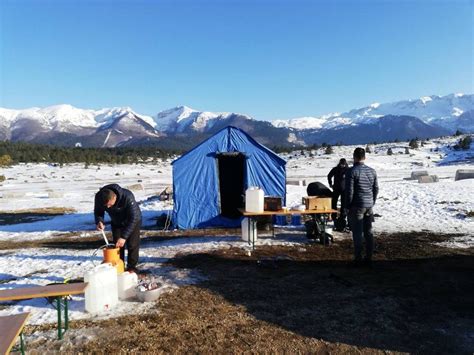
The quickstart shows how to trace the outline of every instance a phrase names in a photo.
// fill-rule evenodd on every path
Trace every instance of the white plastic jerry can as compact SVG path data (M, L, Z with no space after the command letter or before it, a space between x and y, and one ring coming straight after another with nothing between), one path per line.
M241 223L241 227L242 239L250 244L256 242L257 238L257 232L256 223L252 223L249 218L244 218Z
M84 282L89 283L85 291L85 310L90 313L97 313L111 309L118 303L118 297L117 274L116 268L109 263L105 263L97 266L93 269L87 272L84 277Z
M124 300L136 297L136 288L138 284L138 277L136 273L126 271L118 275L118 296L120 300Z
M246 190L245 207L245 211L247 212L251 212L260 213L264 211L264 191L258 187L250 187Z

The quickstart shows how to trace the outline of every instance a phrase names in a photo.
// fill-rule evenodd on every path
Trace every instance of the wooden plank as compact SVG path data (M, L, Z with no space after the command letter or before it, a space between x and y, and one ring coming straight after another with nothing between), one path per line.
M0 316L0 354L8 354L11 350L26 323L26 322L30 315L30 313L21 313L16 315L4 316Z
M283 215L293 215L314 214L325 214L338 213L338 211L333 209L323 210L309 210L299 211L291 210L269 211L265 211L260 213L258 212L247 212L243 209L237 209L245 216L262 216Z
M87 283L73 283L69 284L64 284L43 286L25 287L12 289L0 290L0 301L13 300L18 300L35 298L46 297L54 297L71 295L80 294L84 293Z

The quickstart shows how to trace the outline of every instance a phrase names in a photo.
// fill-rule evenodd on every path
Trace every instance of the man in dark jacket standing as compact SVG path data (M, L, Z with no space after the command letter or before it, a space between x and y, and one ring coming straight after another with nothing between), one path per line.
M125 255L124 246L126 246L128 252L127 261L127 271L137 272L136 266L138 262L139 255L140 233L141 221L142 219L140 210L132 192L126 189L122 188L117 183L103 186L95 196L95 200L94 213L97 230L104 230L105 226L104 221L104 213L107 212L111 219L111 224L114 244L120 248L120 258L125 261Z
M346 205L349 210L348 218L352 233L354 244L354 266L366 265L370 266L372 258L374 243L372 229L372 223L374 219L373 213L373 209L378 193L378 185L377 176L375 170L365 165L365 150L362 148L356 148L353 154L354 162L354 166L347 171L346 178ZM366 244L366 253L364 261L362 258L362 235L364 236Z
M341 199L341 208L340 212L341 214L341 218L345 220L346 199L344 194L345 188L345 177L348 167L346 159L342 158L339 163L336 167L332 168L327 177L329 185L333 190L332 199L332 209L337 210L337 203L340 195ZM333 214L331 219L336 220L337 214ZM334 182L332 181L334 177Z

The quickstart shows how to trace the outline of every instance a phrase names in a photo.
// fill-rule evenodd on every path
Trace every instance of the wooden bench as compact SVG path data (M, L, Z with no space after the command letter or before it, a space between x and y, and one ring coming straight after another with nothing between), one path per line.
M6 316L0 316L0 354L9 354L19 335L20 337L20 350L23 355L25 352L23 337L23 327L25 326L26 322L30 315L30 313L22 313L14 315Z
M39 286L0 290L0 301L4 301L23 300L35 298L51 297L55 299L57 311L57 319L58 339L62 339L64 333L69 329L68 299L67 296L80 294L84 293L88 283L66 283L62 284L43 286ZM62 326L62 307L64 307L64 330Z

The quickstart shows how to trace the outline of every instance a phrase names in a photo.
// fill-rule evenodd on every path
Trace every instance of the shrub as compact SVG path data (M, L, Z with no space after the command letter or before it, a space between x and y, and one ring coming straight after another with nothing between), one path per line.
M410 139L409 146L410 148L414 149L418 149L419 147L417 139L412 139L411 141Z
M1 156L0 157L0 166L7 166L12 165L13 161L10 155L6 154Z
M392 148L389 147L387 151L387 155L393 155L393 153Z
M460 149L465 150L471 149L470 148L470 146L472 142L472 138L469 136L467 136L461 139L460 140L458 144Z

